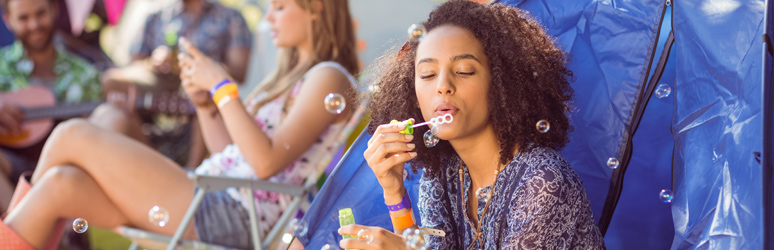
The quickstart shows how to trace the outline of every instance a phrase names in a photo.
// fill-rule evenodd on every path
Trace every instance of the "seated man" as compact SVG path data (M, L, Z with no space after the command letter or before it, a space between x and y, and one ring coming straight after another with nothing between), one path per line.
M148 17L142 35L132 48L132 63L126 67L106 71L102 79L104 88L109 91L126 92L128 88L136 88L143 92L179 92L180 81L177 66L177 39L183 37L189 40L207 56L223 64L228 72L238 82L243 82L250 53L252 36L242 15L237 11L206 0L179 0ZM148 143L169 157L186 166L194 166L203 160L206 150L195 123L191 129L187 117L180 117L155 114L139 114L135 111L124 109L122 117L116 117L116 112L121 109L114 109L105 120L112 120L117 123L115 126L137 140ZM192 145L190 155L186 157L188 146ZM153 123L141 128L140 123ZM201 92L206 97L207 92Z
M4 22L17 38L14 43L0 49L0 92L18 91L29 86L42 86L51 90L58 102L74 103L101 99L102 93L97 70L90 65L86 61L71 54L56 46L53 41L55 33L53 28L57 5L55 0L0 0ZM7 207L12 189L10 184L16 181L22 172L33 170L42 147L43 140L37 145L21 149L13 149L0 146L0 212L4 212ZM0 99L0 137L18 135L22 130L24 116L20 106Z

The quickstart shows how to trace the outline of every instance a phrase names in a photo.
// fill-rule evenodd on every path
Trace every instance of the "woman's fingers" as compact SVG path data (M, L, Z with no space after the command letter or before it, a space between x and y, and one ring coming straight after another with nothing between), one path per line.
M179 44L184 48L191 57L195 59L201 57L202 53L191 43L185 38L180 38L179 40Z
M375 142L378 140L384 140L383 136L380 135L385 134L397 134L401 131L405 129L407 124L400 122L402 123L388 124L383 124L377 127L378 128L374 131L374 135L369 141L369 147ZM409 136L411 135L407 135L405 136Z
M340 228L338 231L340 235L351 235L355 238L343 239L340 243L340 247L343 249L400 249L400 247L404 245L401 237L380 227L370 227L359 225L349 225Z

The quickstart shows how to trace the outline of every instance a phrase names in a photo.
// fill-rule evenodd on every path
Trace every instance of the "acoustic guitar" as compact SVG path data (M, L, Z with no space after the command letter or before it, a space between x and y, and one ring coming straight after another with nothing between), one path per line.
M15 92L0 93L0 101L20 106L24 115L24 121L21 132L17 135L0 135L0 146L11 148L26 148L37 143L49 134L54 125L54 121L90 114L97 107L106 101L87 102L72 104L57 104L55 96L48 88L37 86L31 86ZM147 92L138 94L135 103L135 109L167 114L194 115L196 110L189 100L174 93L155 93Z

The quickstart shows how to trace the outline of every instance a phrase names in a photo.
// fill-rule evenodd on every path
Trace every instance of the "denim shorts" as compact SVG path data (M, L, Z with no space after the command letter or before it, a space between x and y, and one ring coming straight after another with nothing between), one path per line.
M238 201L234 199L225 191L214 192L206 193L199 207L194 216L195 229L201 241L222 246L243 249L252 249L253 246L250 235L249 216L247 211Z

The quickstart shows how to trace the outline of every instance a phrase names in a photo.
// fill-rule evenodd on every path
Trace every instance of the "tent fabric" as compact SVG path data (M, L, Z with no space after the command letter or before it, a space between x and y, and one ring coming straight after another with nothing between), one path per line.
M764 21L765 27L764 29L767 42L761 45L763 47L763 58L764 62L761 70L763 77L762 92L764 104L763 123L763 152L762 157L763 167L763 178L764 234L764 240L763 244L765 249L774 249L774 210L774 165L771 157L774 156L774 144L772 129L774 126L774 43L774 5L774 1L768 0L766 3L766 16Z
M617 158L623 164L624 149L638 99L647 79L647 67L651 60L651 56L655 54L654 66L663 48L664 41L671 29L667 18L659 36L660 41L655 40L663 8L668 7L661 1L545 1L497 1L529 11L546 29L549 34L556 37L558 45L571 54L570 68L574 74L575 107L577 111L570 114L574 132L570 134L570 142L561 153L570 163L583 180L592 205L595 219L599 222L610 186L613 170L605 164L610 157ZM673 108L671 96L667 98L652 97L643 115L639 128L632 141L634 149L626 171L621 196L605 236L606 244L610 249L667 249L674 235L669 205L658 200L659 190L670 187L672 140L670 132L671 112L662 112ZM673 87L674 68L673 63L668 63L661 82Z
M571 54L570 69L574 72L575 80L572 84L575 93L574 104L576 111L571 114L571 124L575 130L570 135L570 142L565 148L562 153L584 182L592 207L595 219L599 220L608 191L613 170L606 165L609 158L622 159L625 145L628 139L628 127L632 120L633 110L647 76L647 71L655 45L658 26L664 6L661 1L608 1L576 0L556 1L538 0L534 1L505 0L496 2L515 6L530 12L549 34L555 37L561 48Z
M674 175L674 200L672 207L676 235L671 249L761 249L763 241L762 167L755 156L756 151L760 154L762 146L762 97L761 93L762 37L764 2L759 0L727 1L684 0L675 3L673 17L676 56L675 103L672 127L675 140Z

